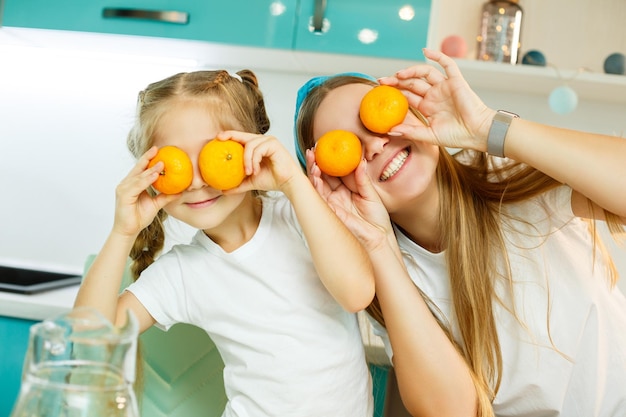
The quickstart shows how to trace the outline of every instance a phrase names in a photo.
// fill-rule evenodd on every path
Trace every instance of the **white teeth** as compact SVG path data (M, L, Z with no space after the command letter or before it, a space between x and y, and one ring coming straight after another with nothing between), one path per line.
M397 155L387 166L380 177L379 181L383 182L387 180L391 177L398 172L403 165L409 154L409 150L405 149Z

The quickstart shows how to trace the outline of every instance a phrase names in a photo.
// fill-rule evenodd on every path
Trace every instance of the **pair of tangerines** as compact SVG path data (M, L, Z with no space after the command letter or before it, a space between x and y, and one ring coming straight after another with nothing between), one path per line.
M408 111L408 100L397 88L385 85L379 85L367 92L360 104L359 115L364 127L373 132L383 134L388 133L392 127L402 123ZM315 147L315 160L321 171L329 175L339 177L347 175L356 169L362 156L362 149L360 140L354 133L343 130L332 130L321 136Z
M210 186L216 189L225 190L239 186L245 177L243 158L243 145L233 140L224 141L215 139L204 144L198 158L198 166L203 180ZM150 161L148 167L152 167L157 163L163 161L164 167L156 181L151 185L158 191L165 194L176 194L182 192L191 185L193 178L193 166L190 157L179 147L169 145L160 148L155 156Z
M200 173L205 183L216 189L227 190L238 186L245 178L243 158L244 146L233 140L210 140L201 150L198 161ZM403 122L408 110L408 101L399 90L390 86L380 85L375 87L366 94L360 103L359 116L364 126L371 131L377 133L387 133L394 126ZM339 177L347 175L356 169L362 157L362 148L360 140L354 133L343 130L333 130L324 134L318 141L315 148L315 161L323 172L329 175ZM172 146L163 146L150 162L149 167L162 160L165 166L156 181L152 184L155 189L166 194L177 194L188 188L193 180L193 167L189 156L179 148Z

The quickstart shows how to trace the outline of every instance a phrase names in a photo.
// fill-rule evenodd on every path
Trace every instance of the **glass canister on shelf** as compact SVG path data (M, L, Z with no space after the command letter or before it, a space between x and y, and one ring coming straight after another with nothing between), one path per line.
M517 0L490 0L483 5L481 14L480 31L477 37L478 44L477 55L477 60L515 64L518 62L520 49L520 39L523 11Z

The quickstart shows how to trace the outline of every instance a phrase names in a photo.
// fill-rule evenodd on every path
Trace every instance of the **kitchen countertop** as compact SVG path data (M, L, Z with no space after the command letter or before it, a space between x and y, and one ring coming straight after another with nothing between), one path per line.
M39 321L57 316L65 313L71 310L80 285L73 285L62 288L29 295L0 291L0 316ZM364 313L359 313L359 323L366 352L368 362L387 365L390 363L385 353L382 341L379 337L374 335L367 319Z
M34 294L22 294L0 291L0 316L9 317L39 321L65 313L71 310L75 298L78 291L79 285L70 286Z

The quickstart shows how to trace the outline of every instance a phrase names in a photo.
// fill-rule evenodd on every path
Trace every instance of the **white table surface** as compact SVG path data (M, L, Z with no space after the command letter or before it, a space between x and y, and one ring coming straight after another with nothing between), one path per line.
M57 316L70 311L73 305L79 286L80 285L76 284L71 286L29 295L0 291L0 316L9 317L39 321Z
M73 285L63 288L42 292L37 294L27 295L0 291L0 316L39 321L50 318L69 312L73 305L76 295L78 291L79 285ZM384 347L380 338L374 335L368 320L363 313L359 313L359 320L367 357L369 362L381 364L391 364L384 351Z

